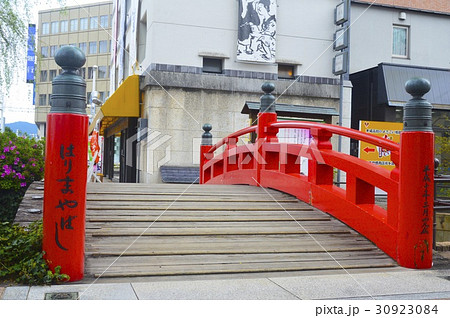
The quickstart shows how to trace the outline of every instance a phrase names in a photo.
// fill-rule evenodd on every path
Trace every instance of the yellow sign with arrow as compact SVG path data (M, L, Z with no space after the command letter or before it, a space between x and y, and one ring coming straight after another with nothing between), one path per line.
M403 129L403 123L389 122L367 121L360 121L360 131L375 135L398 143L400 142L400 134ZM390 151L374 145L370 144L366 142L360 141L359 146L359 158L383 167L391 171L395 166L390 159Z

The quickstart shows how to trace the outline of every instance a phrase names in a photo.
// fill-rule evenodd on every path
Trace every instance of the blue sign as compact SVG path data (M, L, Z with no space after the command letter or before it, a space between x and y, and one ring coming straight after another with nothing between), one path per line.
M26 82L29 83L34 83L35 77L35 43L36 29L36 25L34 24L29 24L28 29L27 53L27 71Z

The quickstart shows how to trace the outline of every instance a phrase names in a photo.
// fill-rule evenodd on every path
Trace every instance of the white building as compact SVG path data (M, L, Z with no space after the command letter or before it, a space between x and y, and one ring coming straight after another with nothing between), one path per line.
M450 1L433 0L425 1L393 0L378 0L375 4L368 0L352 0L351 7L351 20L353 21L350 34L350 79L353 85L352 108L352 128L358 129L359 120L367 120L401 122L403 117L403 105L412 97L405 92L404 86L406 81L413 77L423 77L430 80L432 87L429 93L424 96L433 104L433 129L437 135L448 134L448 121L443 120L450 115L450 96L447 91L450 84L450 41L445 39L450 32ZM356 143L352 148L356 155Z
M277 103L289 104L291 112L283 113L289 117L293 116L337 123L339 110L339 78L332 73L334 18L334 10L339 1L333 0L312 1L304 0L241 0L237 1L209 0L132 1L116 0L114 4L114 35L117 40L116 46L112 48L111 91L132 91L128 86L133 74L140 75L139 89L132 88L134 94L140 97L138 104L125 103L123 107L118 107L114 94L103 107L108 116L104 114L100 131L105 137L106 152L110 151L114 138L120 135L122 142L121 181L132 182L161 182L160 165L190 167L198 164L199 140L204 122L212 124L214 138L221 138L250 124L249 115L241 113L246 102L258 102L262 94L261 85L266 81L275 82ZM128 117L118 109L135 108L134 117ZM105 174L111 178L112 162L105 162ZM255 118L257 110L251 110L250 115ZM259 21L252 20L255 14L259 14ZM119 110L114 114L113 107Z
M112 178L113 168L112 158L114 139L120 136L121 169L120 180L126 182L161 182L160 166L190 167L198 164L198 150L203 123L212 123L214 138L221 138L252 123L256 117L257 104L262 93L260 87L264 81L275 82L277 102L288 110L278 116L338 123L340 110L343 126L358 128L353 124L361 119L368 120L401 121L401 107L391 99L402 94L402 103L409 99L403 88L408 76L447 75L449 44L441 38L449 33L449 6L439 0L412 3L408 0L378 0L375 4L368 0L344 0L350 7L349 81L344 81L341 104L340 79L333 72L333 59L337 53L333 49L333 35L341 26L335 26L335 9L343 0L192 0L143 1L131 0L115 0L113 12L113 37L118 41L113 45L110 76L111 92L115 92L102 108L101 132L105 137L105 174ZM450 101L441 99L435 110L436 114L448 108ZM379 96L385 91L384 100L368 100L368 96ZM369 72L372 77L371 92L367 87ZM433 89L427 96L435 104ZM396 85L387 85L387 78L393 79ZM432 73L415 72L424 68ZM391 89L399 94L387 94ZM345 151L350 145L342 145Z

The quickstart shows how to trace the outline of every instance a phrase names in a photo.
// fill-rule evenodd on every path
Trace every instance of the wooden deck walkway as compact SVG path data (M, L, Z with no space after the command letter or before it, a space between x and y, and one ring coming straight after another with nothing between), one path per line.
M287 194L255 187L245 186L189 185L166 184L152 185L140 184L96 183L88 185L86 233L86 277L130 277L272 272L329 270L333 269L382 268L396 266L395 262L364 238L335 219Z

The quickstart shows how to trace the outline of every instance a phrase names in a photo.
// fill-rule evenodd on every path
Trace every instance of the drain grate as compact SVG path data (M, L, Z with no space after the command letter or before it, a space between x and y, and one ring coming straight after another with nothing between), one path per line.
M56 293L45 293L45 300L77 300L78 298L78 292L60 292Z

